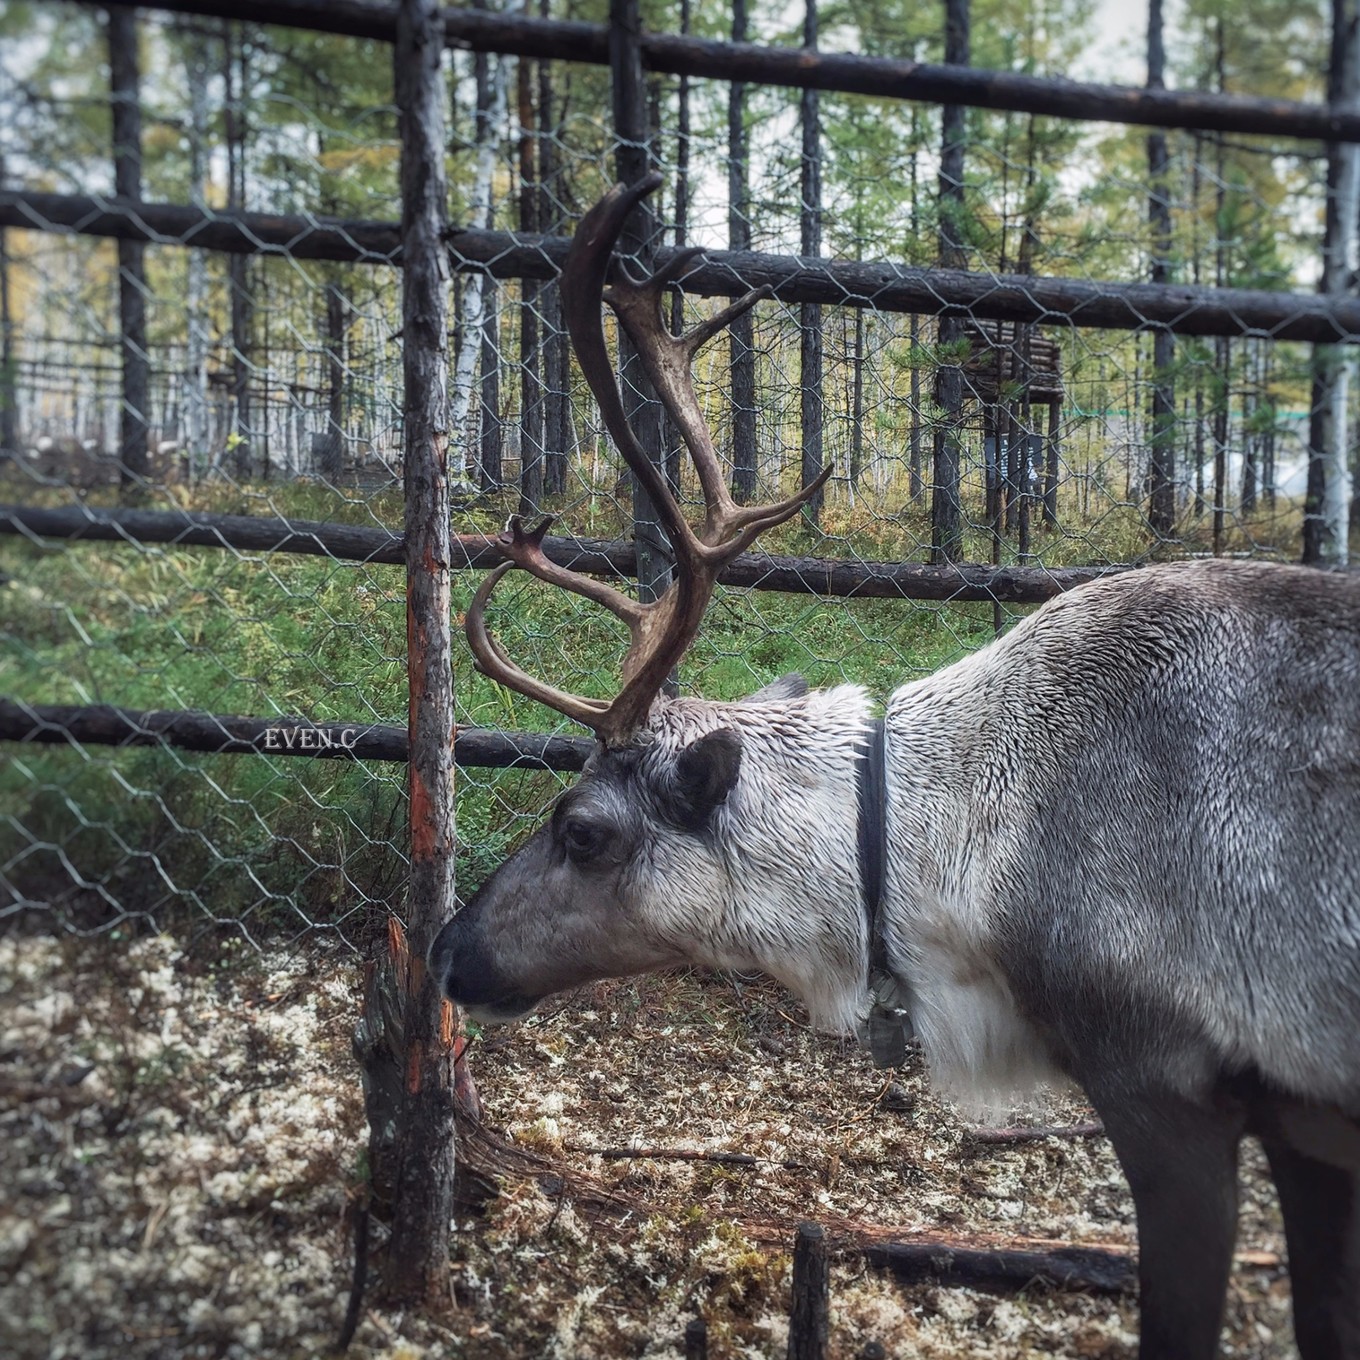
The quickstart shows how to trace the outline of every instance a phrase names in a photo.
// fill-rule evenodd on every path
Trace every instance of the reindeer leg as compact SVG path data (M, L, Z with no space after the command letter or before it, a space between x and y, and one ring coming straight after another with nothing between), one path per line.
M1301 1360L1360 1360L1360 1170L1314 1158L1281 1137L1267 1136L1262 1139L1279 1194L1284 1217L1293 1300L1294 1328Z
M1139 1245L1140 1311L1140 1360L1212 1360L1217 1351L1236 1229L1237 1201L1237 1148L1245 1120L1235 1109L1199 1105L1161 1090L1146 1090L1135 1095L1124 1089L1102 1098L1097 1090L1090 1091L1130 1184L1136 1208Z

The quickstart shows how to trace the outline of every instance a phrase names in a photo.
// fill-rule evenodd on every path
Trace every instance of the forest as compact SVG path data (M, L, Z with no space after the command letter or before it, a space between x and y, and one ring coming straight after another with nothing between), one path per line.
M1265 328L1237 339L1021 325L882 309L767 303L703 358L705 399L741 494L833 464L822 528L834 531L856 507L903 524L902 551L982 561L994 550L1026 560L1130 559L1168 542L1296 553L1317 365L1310 347L1271 341ZM665 243L1012 275L1307 292L1320 283L1328 158L1319 144L1229 133L1161 131L999 112L928 105L653 74L647 77L647 150L668 177L655 229ZM286 244L249 257L152 244L141 253L146 395L141 426L120 433L119 336L112 242L5 229L2 249L6 443L54 481L116 481L120 439L155 464L146 482L188 486L308 480L373 487L400 474L396 283L390 268L290 258ZM6 184L56 194L125 192L146 202L359 222L395 219L397 148L391 77L380 43L178 15L138 24L137 154L121 158L136 184L115 184L106 42L95 10L10 3L5 9ZM552 282L503 280L460 265L456 232L450 416L464 492L579 509L577 533L610 519L618 470L573 370ZM450 221L470 232L563 233L611 176L608 69L471 52L448 62ZM1010 7L975 2L963 47L951 52L937 12L888 4L815 5L797 22L759 7L643 6L646 29L1045 75L1073 75L1099 42L1101 15L1088 0ZM1122 58L1153 85L1314 102L1326 95L1330 26L1320 5L1191 3L1178 7L1169 42ZM935 463L940 440L958 447L952 509ZM539 7L543 17L601 21L604 9ZM1030 536L1030 511L1058 535Z
M1039 1133L993 1144L933 1098L917 1056L888 1081L807 1023L775 984L737 974L684 973L594 987L509 1033L460 1032L479 1115L460 1130L448 1312L352 1303L375 1174L351 1038L372 1014L375 970L413 899L406 737L411 652L400 546L411 435L404 371L400 80L380 3L315 5L337 32L277 26L257 0L179 0L156 10L11 0L0 7L0 683L0 977L6 993L0 1143L20 1196L0 1210L0 1349L21 1356L312 1354L347 1335L353 1356L679 1356L700 1318L716 1355L784 1354L792 1224L815 1213L834 1249L832 1345L845 1355L1131 1357L1135 1311L1126 1290L994 1297L933 1276L904 1290L870 1267L885 1243L1105 1252L1127 1276L1133 1218L1113 1154L1079 1101L1056 1094ZM721 587L679 676L680 692L733 700L786 672L886 693L986 644L1042 599L1091 574L1208 553L1340 564L1354 535L1356 145L1318 135L1360 81L1345 0L1155 0L1134 21L1103 0L810 0L803 6L642 0L642 34L711 44L703 60L846 54L906 71L974 74L973 104L643 68L626 101L606 47L629 0L485 0L453 11L439 75L446 131L448 520L458 545L481 544L513 513L555 514L557 543L650 590L666 564L567 342L555 273L575 223L626 165L658 167L663 183L633 253L645 261L693 244L707 251L669 304L677 327L759 282L774 292L698 355L697 390L738 502L784 497L832 469L822 492ZM462 760L456 772L456 892L466 899L580 767L580 733L475 671L459 631L481 573L454 562L450 583L456 729L554 749L554 760ZM557 685L591 696L610 691L622 649L617 627L535 581L512 578L496 594L495 634ZM1279 1219L1253 1162L1228 1325L1235 1354L1287 1357ZM1099 107L1160 95L1240 99L1249 129L1074 118L1052 108L1114 81ZM184 741L186 715L202 731L329 723L373 742L371 759L299 759L293 747ZM685 503L699 499L673 430L656 419L646 441ZM982 87L1035 80L1025 113Z
M848 302L766 300L699 355L697 387L739 500L833 473L809 511L769 538L798 587L807 564L964 562L1032 572L1028 594L970 596L844 600L726 587L680 680L697 692L732 698L787 670L886 689L984 642L1074 564L1090 569L1207 550L1294 558L1308 549L1310 474L1344 446L1348 350L1279 339L1347 242L1326 202L1342 148L1259 133L1192 132L645 72L634 117L638 148L661 169L658 245L696 243L753 272L775 262ZM398 134L388 42L172 12L11 3L0 12L4 166L0 196L0 480L16 505L222 512L393 530L402 520ZM628 480L567 349L553 273L553 248L616 171L609 67L453 49L444 60L450 231L449 444L456 533L495 530L508 512L547 508L565 534L619 543L634 532ZM0 549L12 578L0 690L16 701L393 723L406 709L398 583L380 562L75 544L33 556L16 519ZM345 933L400 890L401 785L388 767L230 762L219 786L155 751L139 753L133 831L100 830L128 775L114 760L84 770L80 837L90 866L74 874L64 858L71 770L59 753L9 775L24 902L68 897L149 916L186 896L221 921L343 919ZM1108 40L1108 13L1089 1L815 6L797 17L759 7L643 6L644 31L972 67L1016 78L1125 79L1267 101L1320 101L1337 84L1324 6L1190 1ZM1142 282L1233 289L1245 334L1194 335L1159 326L1036 324L908 309L946 268L1022 295L1056 281L1136 322ZM619 654L614 628L531 581L501 591L499 632L569 688L605 693ZM557 782L541 772L466 770L459 792L461 886L471 889ZM477 674L455 655L459 722L534 731L544 714ZM105 203L127 201L141 240L89 234ZM505 21L599 23L600 7L505 14ZM192 248L235 220L254 250ZM659 426L655 445L687 497L695 491ZM323 854L313 825L318 807L345 829ZM1347 533L1314 534L1313 558L1343 552ZM196 828L168 810L165 787L196 809ZM464 609L476 577L455 574L454 610ZM693 292L673 309L701 314L714 303Z

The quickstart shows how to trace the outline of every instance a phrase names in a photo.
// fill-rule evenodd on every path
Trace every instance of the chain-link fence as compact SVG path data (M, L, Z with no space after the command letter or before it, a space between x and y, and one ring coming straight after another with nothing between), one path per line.
M482 566L456 577L456 613L494 553L483 542L513 510L557 514L557 557L656 583L665 551L635 529L628 478L568 351L554 276L574 221L613 178L620 143L664 174L649 254L702 244L675 313L709 314L719 299L770 282L775 296L699 356L697 388L739 497L785 495L827 462L834 472L815 508L731 569L680 681L687 691L732 698L787 670L887 690L985 642L1018 611L1098 571L1195 552L1336 558L1349 534L1348 352L1360 319L1344 275L1356 215L1328 171L1351 153L1299 138L1357 135L1355 116L1321 110L1326 32L1306 15L1275 34L1196 10L1184 67L1170 74L1204 96L1070 83L1091 40L1076 18L975 35L970 52L929 13L785 34L782 14L692 13L686 2L638 43L631 113L618 109L628 70L601 24L450 10L444 71L450 116L450 464L461 553ZM95 932L141 922L249 936L327 931L356 943L406 889L403 593L399 154L386 9L297 9L298 28L266 27L239 6L189 4L112 19L92 7L12 6L0 75L0 377L3 420L0 691L7 748L0 774L0 910ZM455 651L459 725L511 733L498 746L460 737L460 888L475 887L581 759L576 745L534 746L546 712L482 679ZM495 628L513 654L566 690L608 693L622 648L613 625L534 581L512 579L498 592ZM698 492L666 435L658 449L689 500ZM855 59L818 58L812 45L861 50Z

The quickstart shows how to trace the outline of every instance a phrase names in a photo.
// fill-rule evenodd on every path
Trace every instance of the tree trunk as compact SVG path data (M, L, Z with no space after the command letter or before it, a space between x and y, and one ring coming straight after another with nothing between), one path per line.
M1010 443L1009 474L1011 499L1008 509L1008 531L1016 533L1018 549L1022 562L1030 553L1030 490L1032 467L1032 401L1033 365L1032 358L1034 326L1027 323L1016 323L1012 355L1012 380L1016 393L1011 403L1013 437ZM1034 191L1037 177L1034 115L1026 119L1026 155L1024 181L1025 214L1020 226L1020 239L1017 252L1017 273L1031 276L1040 240L1035 206Z
M479 271L466 273L457 328L457 339L450 394L449 426L457 449L472 451L474 423L472 416L473 392L478 359L483 361L483 383L486 377L486 319L488 296L496 285ZM478 51L474 56L475 112L474 135L475 155L473 181L469 196L469 217L471 226L488 231L494 226L492 186L497 159L499 134L506 117L506 96L503 60ZM486 488L486 406L481 408L482 451L477 460L478 483ZM463 453L458 456L459 470L466 472L469 458ZM475 8L486 9L486 0L479 0ZM499 362L499 355L493 350L493 366ZM501 480L498 465L494 481Z
M1226 525L1227 461L1230 418L1230 393L1229 372L1231 361L1230 342L1225 338L1215 339L1215 362L1218 375L1212 424L1213 452L1213 468L1211 493L1213 553L1218 556L1223 550Z
M850 460L849 475L852 492L858 493L863 472L864 456L863 424L864 420L864 380L866 329L865 308L854 308L854 321L850 407Z
M1262 348L1262 395L1268 411L1268 422L1263 430L1261 468L1262 493L1266 506L1271 511L1275 510L1277 493L1276 478L1276 458L1277 412L1272 388L1275 350L1273 345L1267 344Z
M195 480L209 465L210 416L208 395L207 366L210 343L210 320L207 313L208 275L205 251L190 249L187 253L186 306L187 340L186 347L184 449L190 480ZM190 163L190 200L197 206L205 206L209 140L208 83L210 78L207 39L190 29L186 72L190 89L189 155Z
M503 459L504 427L500 407L499 289L494 280L487 280L484 286L481 343L480 416L478 486L485 491L497 489L504 481Z
M15 452L18 447L19 429L17 383L17 348L11 294L9 239L6 229L0 228L0 451ZM7 175L3 151L0 151L0 189L7 187Z
M732 494L739 503L752 502L757 491L756 402L754 323L752 311L737 317L729 329L732 418ZM729 88L728 119L728 224L729 250L750 251L752 244L749 179L749 139L745 123L746 84L733 81ZM748 37L746 0L733 0L732 42L745 43Z
M800 485L806 489L822 473L824 454L824 415L823 368L824 352L821 304L804 302L800 307L800 399L802 434ZM822 246L821 141L819 92L811 87L803 89L800 101L802 148L800 167L800 248L804 258L820 257ZM817 0L805 0L804 49L815 52L818 40ZM808 522L818 524L824 501L824 489L819 489L805 505L803 513Z
M447 287L444 101L439 69L444 37L436 0L401 0L393 65L402 140L404 457L409 695L409 751L411 871L405 958L390 931L392 974L405 1056L397 1114L392 1231L384 1264L384 1284L388 1297L447 1308L449 1300L449 1228L453 1210L454 1134L453 1013L436 980L421 964L436 935L455 910L454 735L451 648L449 491L447 471Z
M1002 425L999 406L989 402L983 408L984 492L984 513L989 529L991 544L991 561L995 564L1000 563L1001 521L1001 505Z
M1206 427L1204 393L1205 381L1205 366L1201 361L1194 364L1194 423L1193 427L1194 489L1193 514L1197 520L1202 519L1206 507L1204 471L1206 450ZM1202 175L1201 159L1203 140L1199 133L1192 133L1190 200L1191 241L1190 250L1192 284L1198 290L1202 284L1202 269L1198 225L1200 218L1200 206Z
M146 317L147 286L144 244L120 239L117 245L119 273L120 352L122 373L119 451L120 494L123 500L141 500L147 491L150 384L150 371ZM142 132L138 32L134 9L119 6L108 9L107 37L110 63L110 83L115 194L135 201L141 199Z
M621 182L634 183L651 169L651 143L640 49L641 22L639 0L610 0L610 44L614 127L617 138L616 173ZM643 485L630 473L639 573L639 597L646 602L658 598L670 583L670 548L656 511ZM655 399L639 359L625 335L620 337L622 392L626 413L640 445L658 463L664 460L664 428L662 407ZM644 269L650 267L657 243L657 223L651 206L645 202L634 209L619 239L620 253L636 257Z
M909 430L909 493L913 502L919 501L924 491L922 460L922 440L920 339L921 333L919 313L912 312L909 317L909 334L912 359L910 375ZM911 146L909 167L911 264L915 265L921 262L919 234L919 156L921 141L919 104L912 102L911 107ZM914 46L913 57L919 60L919 50Z
M689 77L683 74L679 80L677 94L676 162L674 196L674 245L678 250L688 243L691 152L691 90ZM665 474L669 485L678 493L680 485L680 441L668 420ZM672 296L671 313L672 332L678 334L684 330L684 297L677 289ZM680 15L680 33L688 36L691 26L691 0L681 0Z
M935 398L940 414L934 438L931 510L933 565L957 561L962 557L961 446L959 431L963 413L964 385L959 348L964 327L958 318L944 317L939 321ZM942 147L939 174L939 216L938 259L943 268L963 268L967 264L961 229L964 200L964 141L966 133L966 110L960 105L945 105L942 112ZM945 62L966 67L970 61L970 0L945 0Z
M520 425L520 492L518 514L527 516L539 513L544 495L543 424L540 329L541 283L526 278L521 281L520 332L520 376L521 398ZM520 231L530 233L537 231L538 190L534 146L536 123L533 104L533 67L528 57L518 59L517 98L519 129L519 203Z
M1256 509L1258 492L1260 431L1258 427L1262 400L1259 383L1259 347L1249 341L1243 346L1244 380L1244 429L1242 443L1243 460L1240 499L1240 508L1243 515L1251 514Z
M913 312L909 317L909 336L912 358L909 382L909 493L913 502L920 500L924 490L922 448L920 341L921 331L919 314Z
M544 416L545 492L560 497L566 490L570 432L569 409L569 354L558 282L553 281L544 286L541 296L542 323L544 334L542 359ZM563 226L559 182L561 171L557 150L562 132L553 115L552 62L538 61L538 127L539 137L538 230L550 234L560 234ZM540 17L549 18L549 0L540 0Z
M1056 527L1058 523L1058 491L1061 465L1060 450L1061 400L1054 400L1049 403L1046 448L1045 475L1043 497L1043 520L1046 526Z
M1204 469L1206 453L1206 425L1204 405L1203 378L1202 372L1197 372L1194 400L1194 436L1195 482L1194 515L1198 519L1203 519L1206 503Z
M325 290L326 307L325 323L327 373L327 422L322 445L318 473L329 486L338 486L343 474L347 365L346 336L350 321L350 299L338 278L328 283Z
M1348 561L1350 474L1348 462L1348 396L1355 361L1345 346L1314 346L1308 472L1303 525L1302 562L1315 565L1342 565ZM1348 292L1355 271L1357 210L1360 199L1360 146L1332 143L1327 146L1326 211L1320 291L1328 294ZM1353 108L1360 97L1360 44L1357 40L1357 0L1332 0L1332 48L1328 86L1328 103L1337 108Z
M1215 339L1215 404L1213 418L1214 455L1212 497L1212 541L1214 555L1223 552L1226 521L1226 464L1230 417L1230 398L1231 345L1226 336ZM1215 137L1215 283L1221 289L1228 283L1227 246L1224 236L1226 197L1226 172L1224 135L1220 132ZM1219 13L1215 21L1216 43L1215 65L1217 90L1224 91L1226 39L1223 14Z
M1160 329L1154 332L1148 479L1148 527L1157 538L1166 538L1174 532L1176 505L1175 440L1175 396L1174 385L1175 341L1171 332ZM1151 256L1150 281L1157 285L1171 283L1172 232L1170 206L1168 141L1164 132L1156 130L1148 134L1147 147L1150 186L1148 204ZM1163 0L1149 0L1147 48L1148 89L1164 89Z
M231 418L227 464L236 480L247 480L252 470L252 420L249 381L252 359L253 301L249 284L249 256L232 254L228 261L230 324L232 349ZM246 176L245 151L247 128L244 114L248 66L244 41L238 30L227 24L224 45L225 116L228 171L228 209L244 209Z

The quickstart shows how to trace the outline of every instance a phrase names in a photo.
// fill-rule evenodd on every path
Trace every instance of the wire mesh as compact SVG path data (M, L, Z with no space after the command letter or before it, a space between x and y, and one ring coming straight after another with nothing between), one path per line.
M779 530L764 547L791 559L977 563L1045 572L1201 552L1297 557L1322 370L1347 375L1350 364L1246 323L1240 335L1176 335L1169 362L1136 306L1125 330L999 319L984 300L949 323L848 294L819 313L820 383L808 407L808 314L790 299L759 303L748 336L716 339L698 358L696 387L719 448L756 497L786 494L797 485L811 408L833 475L818 513ZM318 261L298 244L225 255L153 230L140 272L112 241L61 228L30 207L30 229L2 228L4 500L27 504L133 505L397 527L401 516L400 277L389 255ZM966 270L982 279L1146 280L1161 255L1176 285L1309 293L1317 286L1326 166L1311 145L1193 132L1165 133L1169 241L1157 237L1143 131L978 111L966 120L962 212L941 221L939 109L823 92L818 97L821 197L806 202L799 92L653 77L649 81L661 242L796 256L813 215L828 257L929 267L951 230ZM404 891L404 795L401 766L71 745L8 747L0 793L0 915L38 911L76 930L123 929L182 917L209 933L332 932L353 943ZM1 542L0 694L27 701L403 725L405 718L403 585L394 565L147 543ZM445 57L452 119L451 220L537 255L543 279L503 278L454 238L449 441L460 534L494 529L513 510L552 511L567 536L622 541L633 533L627 480L565 343L551 246L614 177L608 69L459 52ZM393 221L399 159L389 48L369 41L148 13L142 20L139 173L142 200L285 218ZM731 699L793 668L819 685L853 679L880 695L987 641L1023 607L990 600L851 599L722 587L680 680L685 691ZM115 187L105 29L95 11L34 4L8 16L16 31L0 57L4 189L110 200ZM497 593L493 624L511 653L561 687L602 695L614 684L621 638L581 602L512 576ZM475 887L564 781L554 773L468 769L459 776L460 885ZM1319 97L1322 29L1289 19L1274 54L1197 10L1184 21L1202 37L1219 23L1219 65L1182 74L1220 89ZM1057 15L978 39L975 63L1058 76L1080 64L1083 28ZM457 652L459 722L506 729L558 727L561 721L478 676ZM129 341L119 282L144 301L145 410L127 411ZM893 54L940 59L935 16L902 26ZM942 451L958 459L956 537L941 542ZM754 371L747 453L735 362L748 342ZM823 44L887 43L884 34L833 27ZM797 41L774 16L755 16L761 41ZM690 294L681 309L693 321L719 304ZM454 608L465 610L476 578L460 574ZM681 464L681 497L697 505L697 485ZM1172 507L1165 523L1152 512L1158 484ZM144 448L127 457L128 414ZM963 385L951 410L946 375Z

